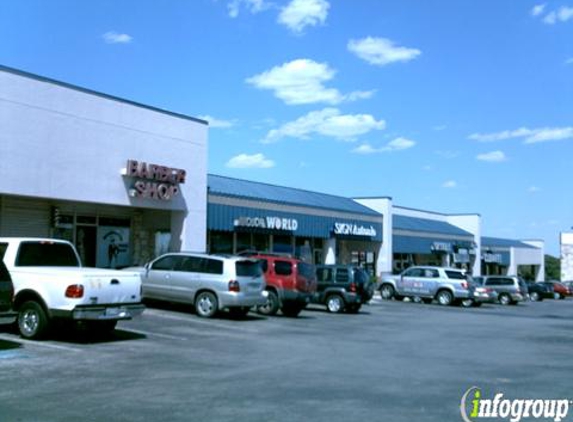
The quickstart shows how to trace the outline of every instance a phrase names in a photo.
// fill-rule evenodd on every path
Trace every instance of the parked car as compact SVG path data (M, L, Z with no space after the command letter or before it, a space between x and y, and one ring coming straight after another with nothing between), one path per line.
M10 274L2 259L0 259L0 324L10 324L16 321L17 317L17 313L13 310L14 288Z
M453 268L426 266L414 266L407 269L398 276L390 277L385 277L380 284L380 294L383 299L390 299L394 298L401 299L405 297L419 298L424 302L429 303L435 299L440 304L445 306L457 303L467 306L471 306L482 301L480 296L474 296L474 286L471 282L471 277L463 270Z
M498 303L498 293L494 289L487 287L482 286L476 283L472 278L470 290L473 292L473 299L466 299L461 301L461 305L465 307L472 306L478 307L485 303Z
M514 304L524 301L528 299L528 289L524 280L518 276L508 276L493 275L489 276L479 276L474 278L476 282L485 287L488 287L494 290L498 293L498 297L499 303L503 305Z
M46 336L57 320L79 324L101 333L113 331L118 321L130 319L141 314L145 308L140 302L141 282L138 273L107 269L82 267L79 255L71 243L63 240L42 238L20 238L2 237L0 241L0 256L10 273L15 291L14 307L18 314L18 326L21 336L28 339L38 339Z
M371 281L369 276L364 269L351 265L316 265L317 291L313 298L312 302L315 303L325 305L328 311L334 313L339 313L345 311L352 313L357 313L360 309L363 303L368 302L373 296L375 285Z
M285 316L296 317L307 305L312 299L317 287L315 269L314 265L289 256L252 252L246 252L245 255L260 261L265 275L267 296L265 303L257 307L258 312L264 315L274 315L280 310Z
M555 282L551 282L553 286L554 292L554 298L557 299L564 299L569 296L572 296L572 293L568 286L560 282L553 281Z
M531 301L542 301L543 299L552 298L554 297L554 288L552 283L536 282L527 282L528 293Z
M147 299L190 304L194 306L198 316L208 318L214 317L218 311L227 310L234 316L245 316L252 307L264 304L266 300L265 293L265 282L261 266L258 260L242 257L180 252L163 254L144 266L141 276L143 297Z

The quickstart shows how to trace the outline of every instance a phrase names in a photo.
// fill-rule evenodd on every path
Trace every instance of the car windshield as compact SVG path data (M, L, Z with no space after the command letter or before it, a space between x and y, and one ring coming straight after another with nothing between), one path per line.
M259 277L263 275L263 270L260 261L245 260L241 260L236 262L236 272L237 276L248 277Z

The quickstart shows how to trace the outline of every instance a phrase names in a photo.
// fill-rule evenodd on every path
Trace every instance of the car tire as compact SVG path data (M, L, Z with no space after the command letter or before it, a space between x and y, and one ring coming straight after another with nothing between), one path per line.
M498 300L500 304L505 306L511 304L512 302L511 298L508 294L504 293L502 293L501 295L500 293Z
M326 305L328 312L333 313L340 313L344 311L345 305L344 299L339 295L337 294L332 294L326 297Z
M436 299L439 304L443 306L449 306L453 304L454 298L451 292L447 290L441 290L436 294Z
M205 291L198 294L195 300L195 307L196 313L199 317L206 318L210 318L214 317L218 310L218 301L216 297L213 293Z
M20 334L23 338L36 340L44 338L48 332L50 323L49 319L41 304L35 301L27 301L20 306L18 312L18 317L17 321Z
M476 306L476 302L472 299L464 299L460 300L460 305L465 308L475 307Z
M304 305L294 304L286 304L288 305L284 305L281 309L281 311L285 316L290 317L297 317L304 308L305 307Z
M270 316L275 315L278 311L280 306L278 296L276 292L272 290L268 290L267 300L265 304L257 307L257 312L263 315Z
M251 309L248 307L231 307L233 308L229 308L229 314L234 318L245 318Z
M391 300L395 295L395 290L392 285L388 284L384 284L380 289L380 294L382 299L387 300Z
M530 293L530 300L533 301L541 301L541 297L539 293L537 292L534 292Z

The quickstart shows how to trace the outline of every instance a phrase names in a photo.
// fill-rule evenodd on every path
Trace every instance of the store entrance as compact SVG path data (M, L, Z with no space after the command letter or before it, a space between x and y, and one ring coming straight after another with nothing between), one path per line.
M76 230L76 235L75 244L83 266L90 267L96 267L97 240L97 226L87 226L77 225Z

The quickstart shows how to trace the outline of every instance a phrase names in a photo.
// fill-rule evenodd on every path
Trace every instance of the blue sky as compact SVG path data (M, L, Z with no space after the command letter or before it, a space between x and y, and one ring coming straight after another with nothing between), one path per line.
M165 2L146 0L34 0L3 0L0 4L0 64L19 69L143 103L209 120L209 169L212 173L348 196L392 196L396 205L448 213L481 213L484 236L544 239L548 253L558 254L558 233L573 227L572 165L573 153L573 1L471 0L345 0L173 0Z

